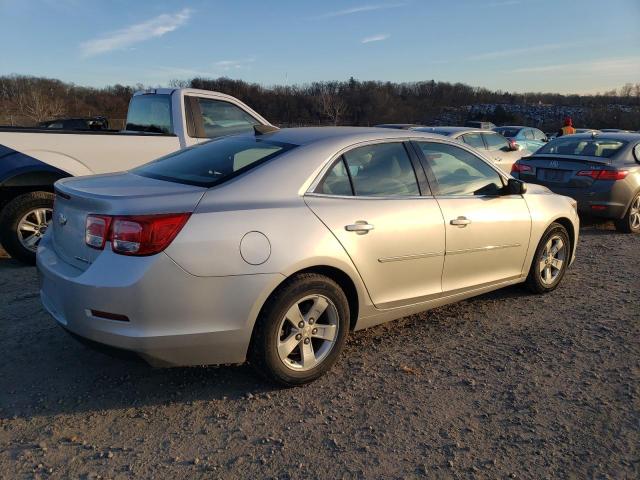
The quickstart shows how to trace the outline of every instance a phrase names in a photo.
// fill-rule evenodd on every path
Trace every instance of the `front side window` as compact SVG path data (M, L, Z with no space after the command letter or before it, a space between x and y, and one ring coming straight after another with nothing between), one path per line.
M462 135L463 142L475 148L484 149L486 148L480 133L470 133Z
M402 143L385 143L356 148L344 154L342 158L331 168L314 192L332 195L381 196L419 196L420 192L414 170L410 159Z
M483 160L463 149L452 145L426 142L417 142L424 155L425 159L437 182L439 195L498 195L503 187L501 176Z
M545 138L546 140L546 136L541 130L535 129L533 131L534 135L534 139L540 141L544 141Z
M520 131L520 130L516 128L504 127L497 127L493 129L493 130L508 138L513 138L517 137Z
M494 151L500 150L503 151L509 151L509 146L508 141L502 136L498 134L493 133L493 134L488 133L484 133L483 135L486 142L489 150Z
M524 138L528 140L533 140L534 138L533 131L529 129L525 129L524 132Z
M130 102L127 117L126 130L132 131L152 133L169 134L173 133L171 117L171 95L157 94L134 95Z
M249 169L279 156L285 152L296 147L296 145L263 140L252 136L239 136L222 138L171 154L132 170L132 173L157 179L206 187L217 185Z
M197 97L197 104L200 110L194 113L200 116L202 124L202 135L206 138L214 138L233 134L253 132L253 126L261 123L258 121L241 108L229 102Z

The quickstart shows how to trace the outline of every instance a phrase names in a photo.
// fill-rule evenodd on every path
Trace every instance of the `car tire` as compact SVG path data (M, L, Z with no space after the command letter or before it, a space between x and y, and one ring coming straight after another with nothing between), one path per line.
M548 293L556 289L564 276L570 260L571 254L571 245L569 236L565 227L558 223L552 223L542 237L536 249L532 262L528 276L526 280L526 285L531 292L538 294Z
M36 258L36 249L41 237L44 233L46 226L50 220L53 208L54 194L42 191L37 191L20 195L11 200L4 208L0 216L0 242L8 254L15 259L31 265L35 264ZM31 229L30 224L37 224L37 231L27 233L19 227L25 227L25 221ZM30 249L27 245L33 241L33 245ZM34 237L30 238L29 233L33 233Z
M618 232L625 233L640 233L640 192L638 192L633 199L623 218L614 220L614 224Z
M297 274L286 281L271 295L261 310L256 323L249 351L249 361L256 370L269 380L285 386L298 386L312 382L330 370L344 348L350 325L350 313L348 300L344 292L336 282L325 276L313 273Z

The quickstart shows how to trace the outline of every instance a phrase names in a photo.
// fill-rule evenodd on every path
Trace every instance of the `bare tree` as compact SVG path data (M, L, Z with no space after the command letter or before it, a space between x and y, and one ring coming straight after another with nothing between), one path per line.
M336 86L331 83L326 83L319 85L319 91L316 96L316 103L321 114L329 118L334 125L338 125L340 120L347 110L347 104L340 95Z

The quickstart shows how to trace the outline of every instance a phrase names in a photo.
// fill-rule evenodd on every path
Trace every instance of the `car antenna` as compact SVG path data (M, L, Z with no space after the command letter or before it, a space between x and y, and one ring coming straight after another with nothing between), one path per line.
M272 125L254 125L253 128L254 129L254 133L256 136L261 135L279 130L279 128Z

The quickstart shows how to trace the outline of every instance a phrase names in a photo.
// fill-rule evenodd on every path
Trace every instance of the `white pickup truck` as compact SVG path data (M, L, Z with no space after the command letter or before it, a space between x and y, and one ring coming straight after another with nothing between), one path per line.
M255 125L271 125L262 116L234 97L215 92L193 89L155 89L136 93L130 101L125 131L80 131L10 127L0 127L0 243L12 257L30 263L35 262L35 251L52 215L54 181L64 177L95 174L127 170L172 152L192 146L214 137L252 131Z

